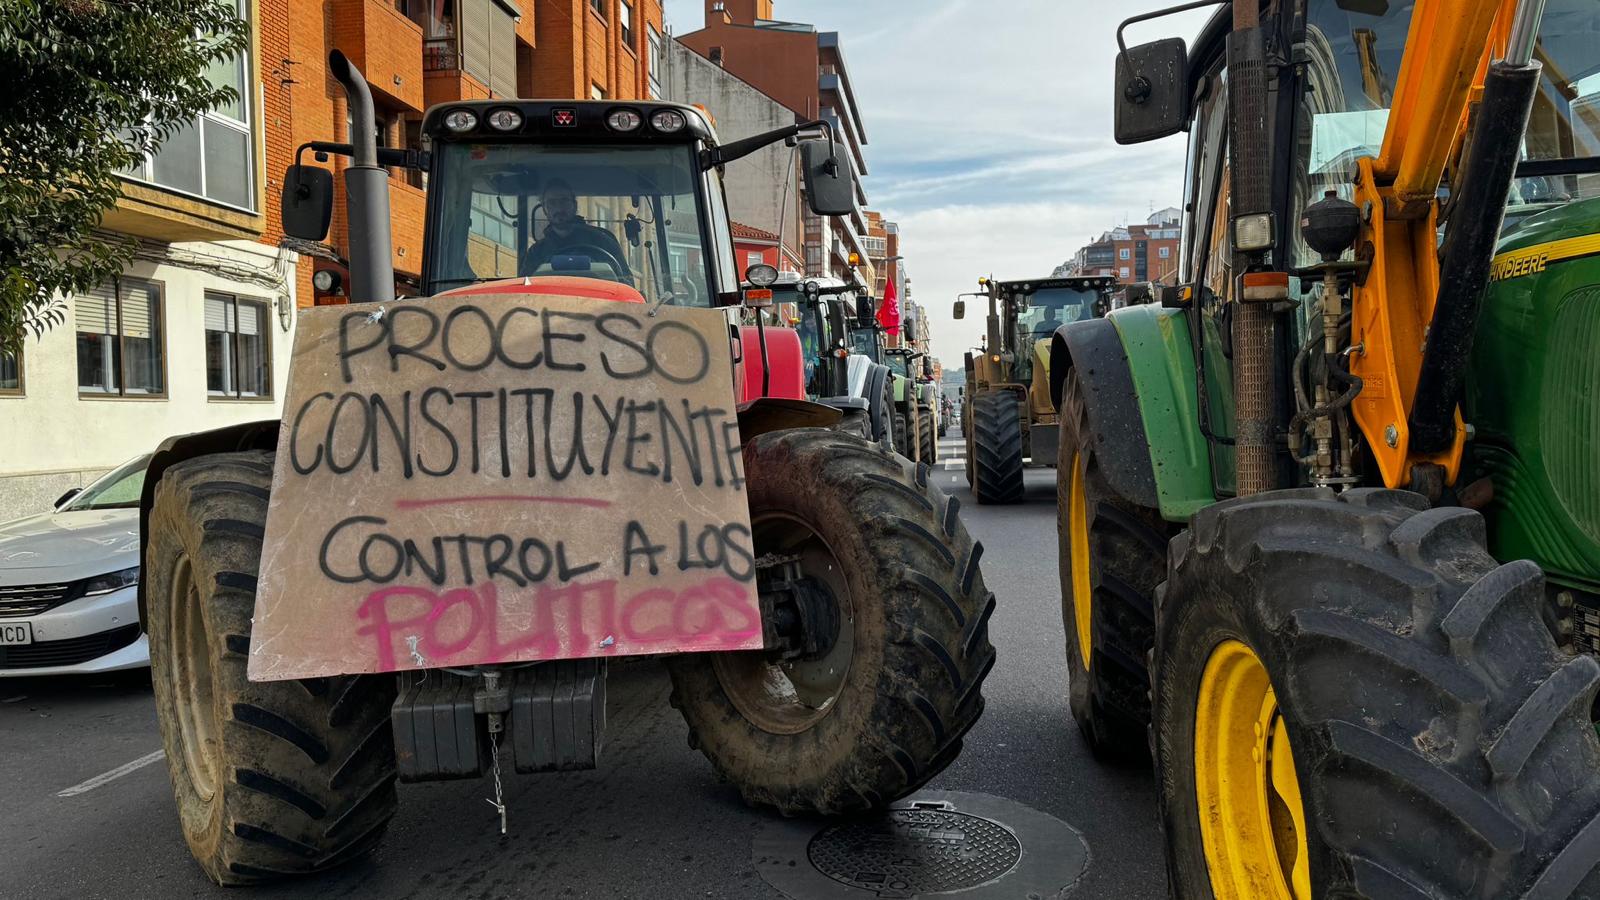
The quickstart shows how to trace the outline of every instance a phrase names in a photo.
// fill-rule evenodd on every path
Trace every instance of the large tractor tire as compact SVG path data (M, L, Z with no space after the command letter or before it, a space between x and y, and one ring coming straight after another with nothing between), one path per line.
M958 502L929 485L926 468L913 466L883 449L826 430L800 429L758 435L743 448L757 560L797 560L801 575L821 583L837 605L839 629L830 647L819 657L786 662L766 653L685 654L669 658L674 700L688 723L689 739L751 804L774 807L786 814L843 814L879 808L916 790L953 761L985 704L979 688L996 660L987 629L995 604L978 568L981 551L957 518Z
M908 461L915 462L915 435L911 432L904 413L896 408L893 417L893 450Z
M245 678L258 567L274 459L268 451L204 455L169 467L156 490L143 569L156 711L183 834L196 860L212 880L223 885L253 883L330 868L358 856L377 844L396 808L396 765L389 713L397 684L392 676L337 677L253 684Z
M919 462L930 466L937 462L937 442L931 409L923 407L919 409L918 421L919 425Z
M1171 528L1157 512L1120 498L1109 485L1098 458L1077 372L1069 369L1064 385L1057 452L1058 560L1068 673L1068 694L1070 711L1097 758L1110 762L1147 762L1150 709L1147 657L1154 640L1154 594L1165 577L1167 545Z
M1430 509L1418 494L1378 490L1269 492L1208 507L1171 543L1169 577L1157 604L1153 739L1172 894L1176 898L1341 897L1402 898L1600 898L1600 746L1591 717L1600 667L1593 658L1560 651L1539 612L1545 600L1543 573L1527 560L1498 566L1485 549L1485 525L1479 513L1459 508Z
M972 487L977 503L984 505L1016 504L1024 500L1025 489L1021 422L1016 396L1004 391L984 393L976 398L973 405L973 452L970 463L974 476Z

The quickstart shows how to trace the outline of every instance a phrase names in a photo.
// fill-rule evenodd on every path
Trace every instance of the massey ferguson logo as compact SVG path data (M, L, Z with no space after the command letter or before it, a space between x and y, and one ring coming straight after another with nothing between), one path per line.
M553 127L566 128L575 127L576 123L576 110L571 108L562 108L553 110Z

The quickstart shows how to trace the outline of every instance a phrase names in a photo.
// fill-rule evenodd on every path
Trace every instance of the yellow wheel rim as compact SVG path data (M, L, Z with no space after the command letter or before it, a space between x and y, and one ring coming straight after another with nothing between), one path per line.
M1092 596L1089 570L1090 558L1086 499L1083 474L1079 456L1074 452L1069 469L1069 496L1068 521L1070 554L1072 603L1081 662L1085 670L1089 670L1092 648Z
M1215 900L1308 900L1312 897L1304 809L1287 732L1267 671L1253 651L1239 640L1225 640L1214 649L1203 672L1197 704L1194 763L1199 816L1206 860Z

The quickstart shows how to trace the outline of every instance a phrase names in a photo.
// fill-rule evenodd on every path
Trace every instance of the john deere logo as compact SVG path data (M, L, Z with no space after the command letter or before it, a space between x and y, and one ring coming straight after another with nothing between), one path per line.
M1538 252L1503 256L1494 260L1491 272L1491 282L1543 272L1550 258L1549 251Z

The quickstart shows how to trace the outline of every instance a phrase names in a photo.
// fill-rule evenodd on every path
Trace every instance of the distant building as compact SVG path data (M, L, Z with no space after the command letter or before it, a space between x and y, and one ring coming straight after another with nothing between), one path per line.
M1181 211L1170 207L1152 214L1145 224L1113 228L1079 249L1071 260L1056 270L1058 275L1108 275L1125 284L1152 282L1175 283L1178 271Z
M777 248L780 233L783 252L768 260L782 271L804 272L806 268L803 247L802 190L797 152L779 142L727 166L723 177L730 218L744 228L772 236L772 247ZM795 124L794 112L723 68L716 65L670 37L660 47L661 99L701 106L712 117L719 141L726 143ZM746 264L741 258L739 270L742 274Z
M848 215L824 219L802 210L806 274L846 277L850 252L857 253L864 263L869 255L864 241L869 228L865 215L866 194L860 179L868 170L863 150L867 139L837 32L818 32L812 25L774 20L772 0L705 0L705 28L680 37L681 43L788 108L798 121L821 120L828 122L844 150L841 160L851 167L855 188L855 209ZM874 273L863 273L870 281Z

